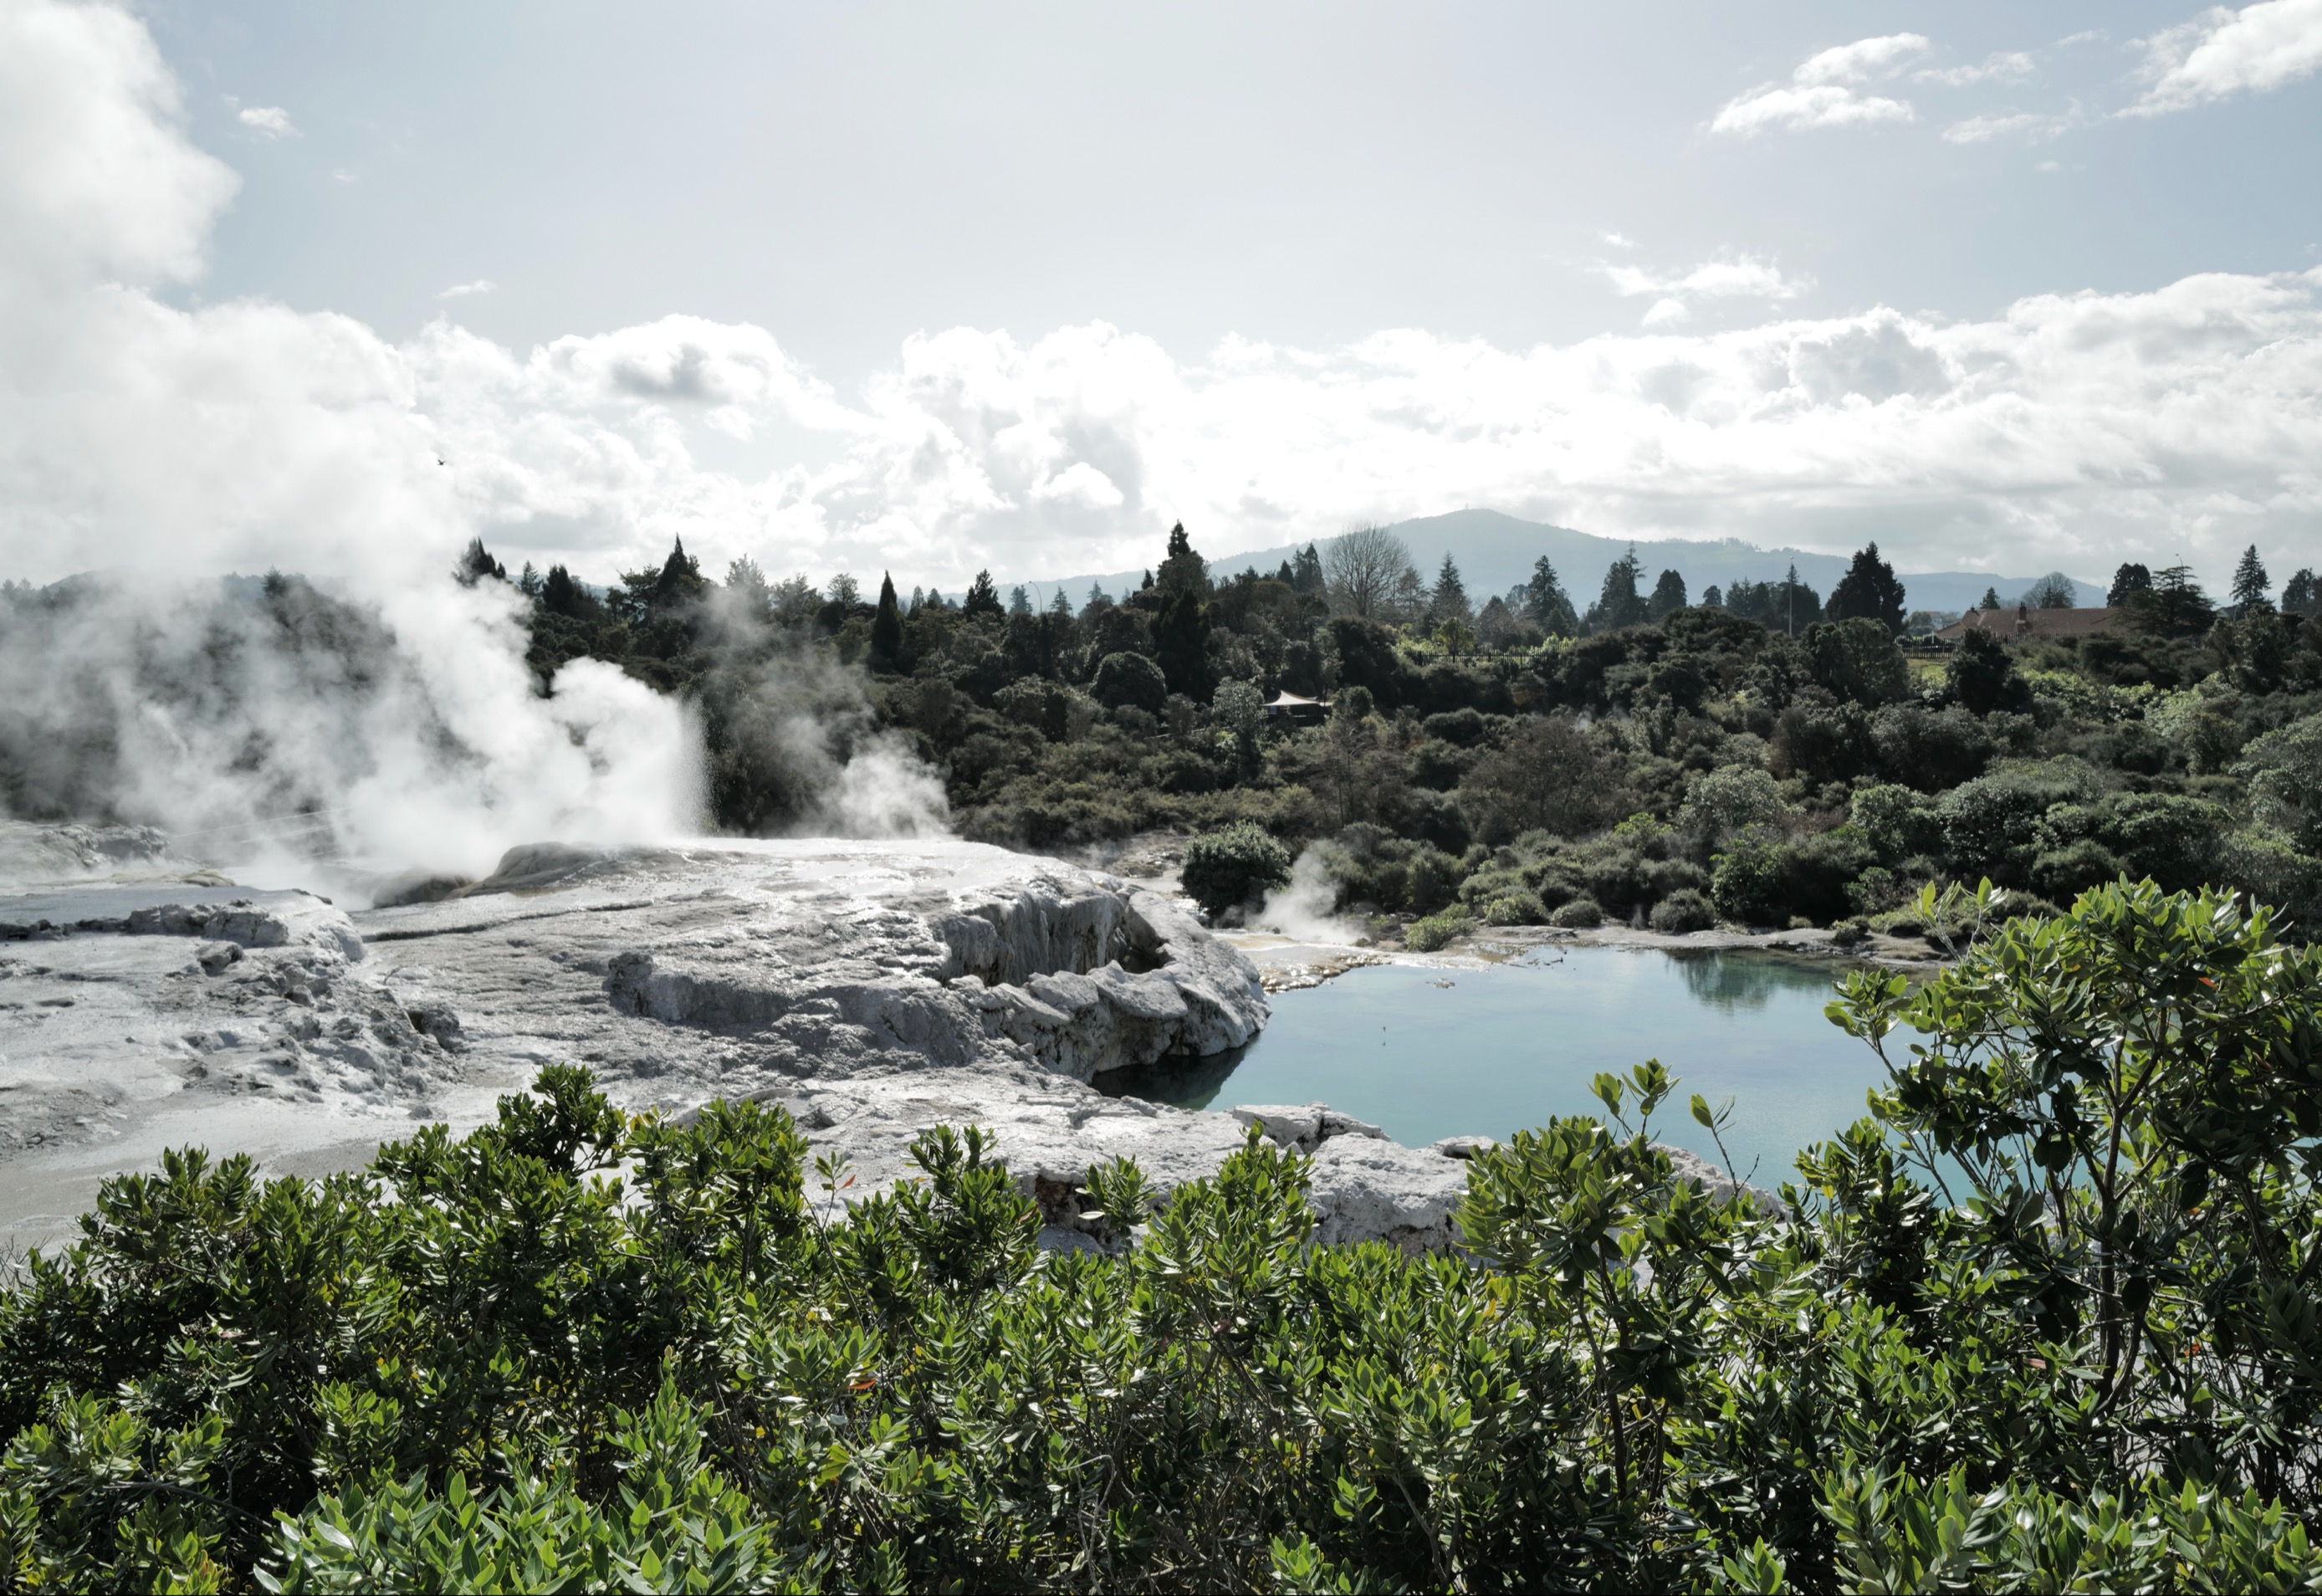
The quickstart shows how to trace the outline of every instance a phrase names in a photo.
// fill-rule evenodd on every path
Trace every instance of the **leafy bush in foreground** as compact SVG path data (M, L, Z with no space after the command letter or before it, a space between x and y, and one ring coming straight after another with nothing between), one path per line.
M1303 1160L1257 1141L1156 1203L1132 1164L1111 1163L1052 1207L1089 1245L1044 1250L1041 1211L974 1130L922 1135L914 1180L860 1201L778 1108L718 1103L687 1126L623 1118L575 1071L553 1069L469 1137L427 1129L353 1176L258 1182L248 1160L172 1153L159 1173L109 1181L76 1246L30 1264L0 1309L0 1587L169 1590L988 1588L1459 1589L2317 1589L2322 1564L2308 1537L2322 1446L2322 1321L2314 1305L2322 1126L2322 955L2280 946L2269 911L2146 886L2091 891L2062 917L1997 926L1918 992L1881 973L1852 976L1831 1013L1892 1066L1869 1117L1803 1155L1778 1216L1677 1180L1648 1127L1675 1083L1656 1062L1595 1083L1606 1119L1560 1118L1471 1161L1460 1257L1312 1244Z

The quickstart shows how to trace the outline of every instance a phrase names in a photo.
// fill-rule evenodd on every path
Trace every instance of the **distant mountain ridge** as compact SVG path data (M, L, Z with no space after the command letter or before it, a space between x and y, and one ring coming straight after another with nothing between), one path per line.
M1414 565L1431 583L1446 552L1457 561L1468 593L1478 603L1530 579L1536 559L1547 555L1577 606L1584 608L1596 597L1607 567L1629 550L1631 542L1524 520L1490 509L1467 509L1395 524L1389 528L1410 547ZM1661 570L1675 569L1682 575L1693 600L1711 583L1728 588L1734 580L1779 581L1794 562L1800 579L1825 597L1848 567L1851 557L1783 548L1765 550L1732 538L1714 541L1664 540L1636 543L1648 591ZM1988 572L1915 572L1899 570L1908 608L1962 611L1977 605L1988 587L2011 603L2045 572L2011 576ZM1061 588L1077 606L1093 583L1116 596L1139 584L1143 571L1130 570L1001 583L1024 586L1045 601ZM1305 544L1301 543L1209 559L1212 576L1222 580L1247 568L1269 574ZM2107 586L2075 576L2076 603L2100 606Z

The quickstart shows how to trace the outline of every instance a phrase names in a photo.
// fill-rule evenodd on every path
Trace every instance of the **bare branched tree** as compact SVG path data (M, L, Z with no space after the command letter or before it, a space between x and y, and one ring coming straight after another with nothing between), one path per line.
M1378 616L1389 605L1397 580L1411 565L1410 551L1401 539L1380 524L1363 524L1322 545L1322 561L1333 610L1368 617Z
M2075 583L2061 572L2052 572L2040 578L2027 590L2020 601L2028 607L2046 609L2072 607L2076 604Z

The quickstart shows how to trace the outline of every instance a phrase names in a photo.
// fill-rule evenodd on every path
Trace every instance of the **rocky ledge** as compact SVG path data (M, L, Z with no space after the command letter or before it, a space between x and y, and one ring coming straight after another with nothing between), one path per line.
M1100 1093L1086 1083L1098 1072L1239 1047L1255 1037L1269 1012L1256 969L1170 900L1104 873L962 842L718 842L660 850L520 847L483 881L417 880L352 914L306 892L254 892L194 877L88 880L0 900L0 1097L16 1135L0 1139L1 1223L16 1219L8 1164L74 1149L81 1170L109 1139L124 1168L149 1163L155 1141L248 1146L261 1114L278 1150L305 1135L343 1160L416 1117L471 1122L547 1062L585 1064L624 1106L685 1114L716 1095L781 1101L818 1147L849 1159L866 1191L907 1176L910 1139L936 1123L982 1124L1050 1218L1053 1245L1078 1245L1075 1185L1090 1163L1133 1156L1162 1187L1207 1173L1243 1141L1250 1117L1312 1154L1321 1240L1382 1239L1416 1249L1449 1245L1467 1148L1410 1149L1324 1108L1196 1113Z

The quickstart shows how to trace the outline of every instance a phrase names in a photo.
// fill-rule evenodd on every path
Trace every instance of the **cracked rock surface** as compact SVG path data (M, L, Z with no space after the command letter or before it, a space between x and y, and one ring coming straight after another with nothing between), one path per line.
M817 1148L850 1159L866 1191L909 1174L908 1143L933 1124L983 1125L1066 1244L1081 1206L1073 1190L1089 1163L1133 1156L1161 1187L1211 1172L1247 1134L1238 1117L1106 1097L1085 1083L1097 1072L1245 1045L1268 1017L1256 969L1171 901L1103 873L966 842L718 841L660 849L516 848L486 881L416 883L398 905L345 913L311 894L191 885L193 879L92 881L0 899L0 1230L50 1240L105 1172L150 1166L160 1145L257 1148L273 1171L350 1167L418 1117L472 1126L545 1062L581 1063L625 1107L685 1113L712 1097L754 1097L787 1105ZM1448 1245L1465 1165L1442 1151L1410 1149L1314 1104L1291 1140L1312 1154L1321 1239Z

